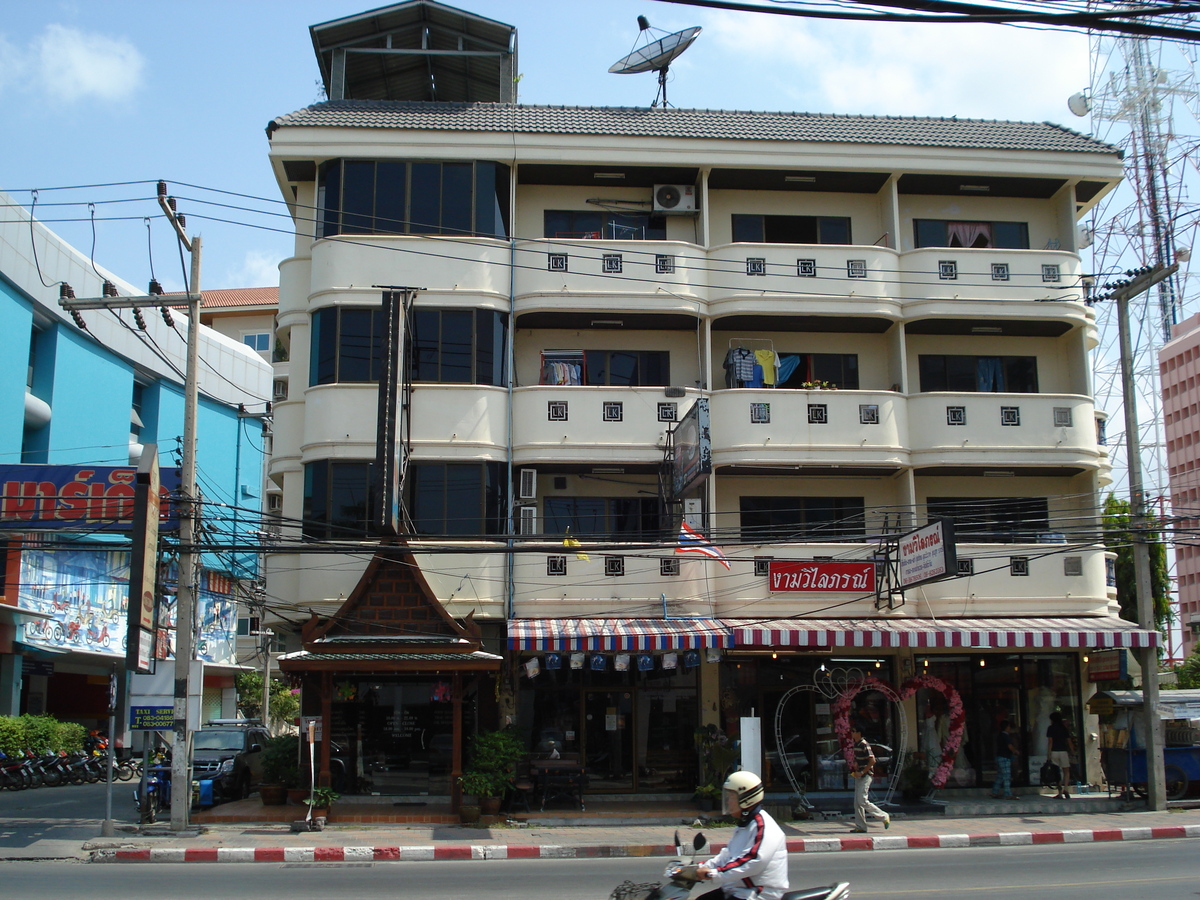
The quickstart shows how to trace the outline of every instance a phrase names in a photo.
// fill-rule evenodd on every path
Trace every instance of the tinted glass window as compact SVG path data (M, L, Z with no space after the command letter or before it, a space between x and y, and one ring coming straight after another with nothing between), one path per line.
M375 218L376 234L403 233L407 231L406 212L406 192L407 164L398 162L379 162L377 166L376 183Z
M372 370L372 359L377 356L377 349L372 339L372 323L374 316L374 310L342 308L340 314L339 361L338 380L342 382L362 382L371 380Z
M428 535L494 535L504 532L499 514L505 501L501 485L502 472L499 463L476 464L428 463L411 463L406 476L405 486L410 516L416 533Z
M333 235L340 232L341 186L341 164L336 161L325 166L323 183L322 187L323 195L321 201L324 205L323 216L323 235Z
M745 496L740 499L740 521L743 540L759 541L768 540L789 541L830 539L865 535L864 500L859 497L814 498L802 497L761 497Z
M362 461L319 461L305 465L304 536L311 539L335 539L371 535L373 531L374 504L373 483L373 463Z
M563 535L569 527L572 535L598 539L628 540L637 539L653 539L660 536L660 520L657 498L599 498L577 497L546 497L543 502L543 530L546 534Z
M375 164L371 162L355 161L346 161L343 170L342 205L343 210L341 232L346 234L363 233L372 233L374 229L374 186Z
M954 520L956 536L970 535L973 541L1036 541L1039 534L1049 531L1048 501L1044 498L931 498L927 500L930 519L949 518Z
M504 314L483 310L452 310L418 309L411 314L409 328L411 375L413 381L431 383L470 383L504 385L504 345L507 318Z
M441 194L441 165L437 163L412 163L411 168L411 180L410 225L409 230L413 233L437 233L440 228Z
M1027 223L1019 222L992 222L994 243L997 248L1018 249L1029 249L1028 228Z
M470 383L473 379L473 336L474 312L470 310L448 310L442 312L441 331L441 369L439 381L445 383Z
M310 371L310 384L332 383L336 378L337 346L337 324L338 312L337 308L327 308L315 312L312 317L312 345Z
M732 219L733 242L756 243L764 242L763 217L758 215L733 214Z
M442 233L466 235L472 233L472 164L446 163L442 165L442 185L440 229Z
M921 391L1038 393L1036 357L1010 357L955 355L919 355L918 366Z

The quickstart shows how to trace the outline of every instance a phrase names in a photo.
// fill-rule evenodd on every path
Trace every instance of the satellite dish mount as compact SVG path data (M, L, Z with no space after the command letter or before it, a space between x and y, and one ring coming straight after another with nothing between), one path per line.
M634 74L652 71L658 74L658 89L652 108L657 107L661 101L663 107L669 106L666 95L667 78L670 63L685 51L702 31L700 27L693 27L653 40L646 32L655 31L644 16L638 16L639 38L646 34L648 41L642 47L637 48L610 67L609 72L615 74Z

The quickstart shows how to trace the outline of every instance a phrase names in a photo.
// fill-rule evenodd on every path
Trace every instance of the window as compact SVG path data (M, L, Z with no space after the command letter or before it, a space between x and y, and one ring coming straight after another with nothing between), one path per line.
M859 374L856 354L780 354L779 379L778 388L801 388L804 383L826 382L838 388L847 389L859 389Z
M586 385L633 386L666 386L670 384L669 371L669 353L665 351L631 351L589 350L585 352L586 368Z
M543 531L548 535L564 535L569 527L572 536L597 540L653 540L662 537L663 522L657 498L649 497L546 497L543 502Z
M757 541L790 541L809 540L816 541L846 537L860 537L865 535L864 499L860 497L765 497L743 496L740 500L740 521L742 540Z
M1011 356L919 355L920 391L1038 393L1037 357Z
M574 238L620 240L666 240L666 217L639 213L629 213L599 210L591 211L559 210L545 210L544 215L544 236L548 238Z
M1023 222L989 222L919 219L913 219L916 248L931 247L949 247L1015 249L1029 249L1028 224Z
M341 382L365 382L378 381L382 362L383 321L382 310L378 308L330 307L313 312L312 319L310 373L310 385Z
M252 349L259 352L267 352L270 348L270 333L247 333L242 336L243 343Z
M322 209L322 237L343 234L441 234L504 237L508 232L508 167L495 162L414 162L391 160L332 160L321 167L319 204Z
M732 233L734 242L757 243L818 244L852 244L849 217L826 216L794 216L772 215L732 214Z
M341 539L373 535L374 507L374 463L366 461L336 461L324 460L305 464L303 532L305 538L317 540Z
M410 376L414 382L437 383L468 383L492 385L506 384L504 342L506 338L507 314L487 310L443 310L418 308L413 311L410 322Z
M405 499L414 532L420 535L445 535L468 536L497 535L505 533L504 512L506 503L505 468L503 463L458 463L414 462L409 465L404 481Z
M945 498L931 497L927 500L929 519L950 518L954 520L956 537L980 542L1036 542L1039 534L1049 531L1048 501L1044 498Z

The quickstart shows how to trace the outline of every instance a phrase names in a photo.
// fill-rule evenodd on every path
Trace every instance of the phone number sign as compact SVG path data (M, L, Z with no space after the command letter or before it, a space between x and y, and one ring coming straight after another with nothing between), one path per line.
M174 723L174 706L130 706L130 730L172 730Z

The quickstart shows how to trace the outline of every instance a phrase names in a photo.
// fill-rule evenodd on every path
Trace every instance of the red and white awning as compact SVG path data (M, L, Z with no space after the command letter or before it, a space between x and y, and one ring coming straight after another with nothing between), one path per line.
M921 618L723 620L732 632L735 646L858 648L960 648L993 649L1151 648L1157 646L1158 632L1139 629L1134 623L1110 617L1048 618L938 619Z
M624 651L637 652L727 647L731 645L729 630L719 619L697 617L663 619L625 618L512 619L508 623L508 645L511 650L555 651L561 652L582 651Z

